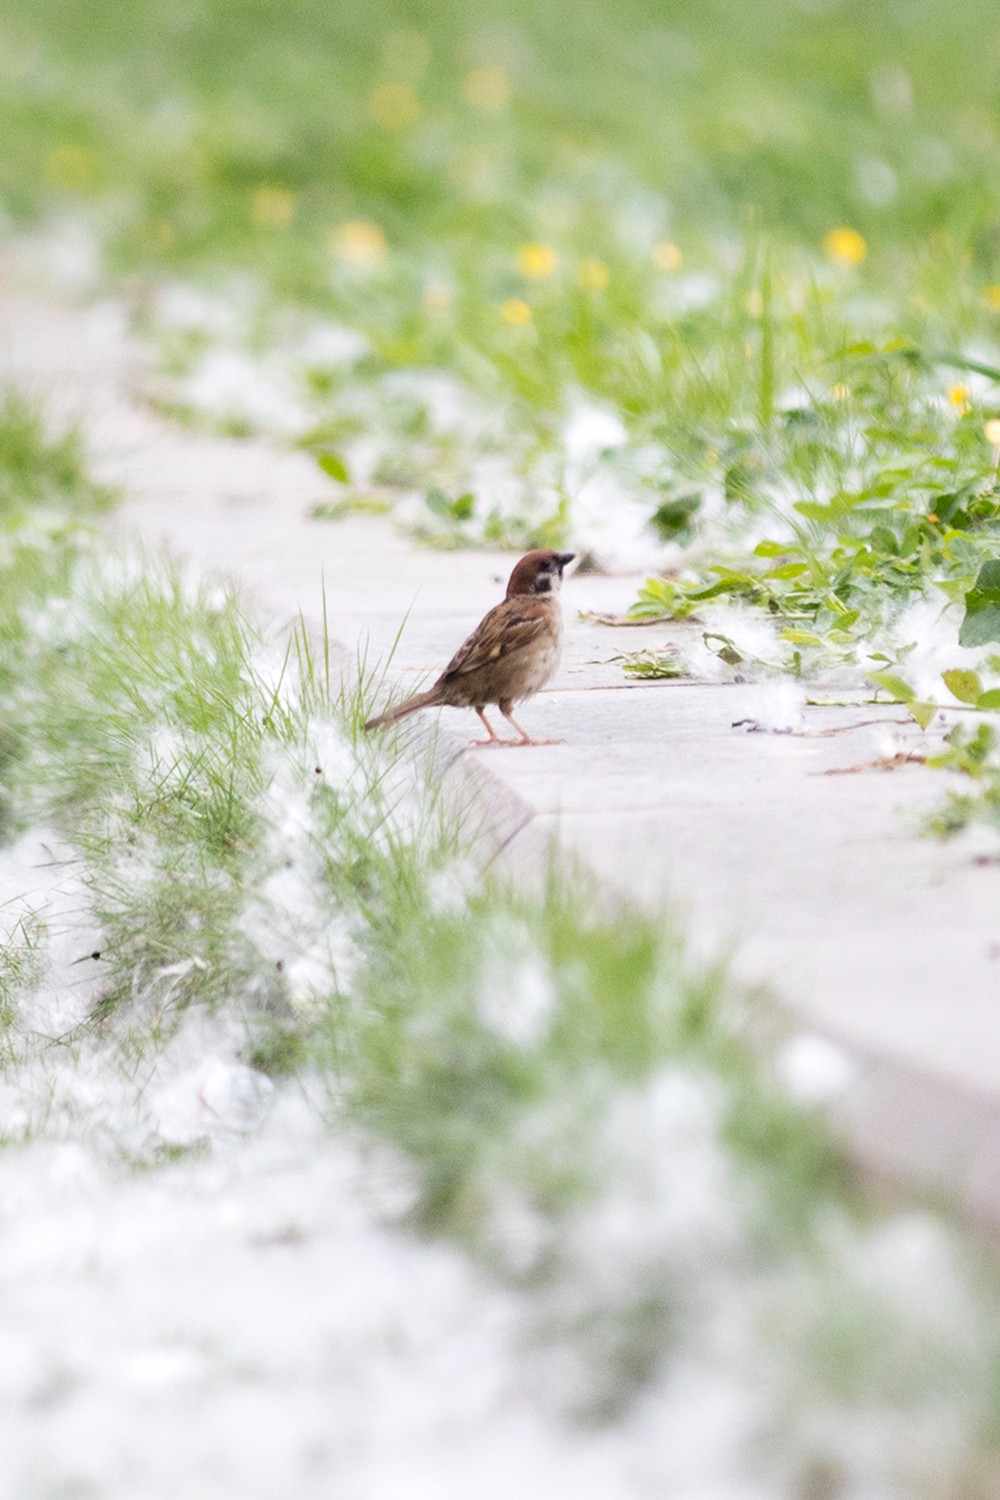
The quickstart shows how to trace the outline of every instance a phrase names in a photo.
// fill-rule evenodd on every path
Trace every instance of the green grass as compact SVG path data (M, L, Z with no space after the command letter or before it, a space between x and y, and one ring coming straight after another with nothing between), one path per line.
M927 1217L917 1263L958 1302L951 1320L896 1290L892 1236L912 1231L858 1196L816 1113L792 1106L777 1075L771 1022L729 983L722 965L693 960L671 918L604 901L584 880L557 871L531 891L479 872L462 827L440 802L433 765L401 759L403 741L367 738L360 728L379 683L363 663L353 686L333 679L326 645L300 632L286 644L260 634L232 594L195 584L150 558L106 555L79 529L32 545L33 571L18 553L4 570L4 682L11 741L4 778L13 828L44 821L63 841L100 932L102 985L93 1013L43 1051L54 1066L88 1043L88 1069L106 1069L137 1110L155 1064L199 1017L237 1038L241 1056L283 1088L316 1087L331 1128L390 1146L408 1189L400 1220L415 1232L457 1240L523 1299L526 1338L557 1365L553 1396L566 1413L589 1423L616 1423L668 1377L709 1356L722 1308L746 1389L758 1400L772 1482L807 1485L818 1466L845 1484L891 1471L904 1495L959 1497L977 1466L989 1473L993 1293L960 1239ZM42 978L46 944L38 927L16 939L3 968L4 1077L17 1083L38 1061L21 994ZM889 1410L910 1430L944 1409L962 1440L930 1457L934 1477L915 1479L887 1423L876 1463L858 1455L852 1434ZM118 1148L135 1167L155 1167L177 1154L153 1140ZM39 436L35 467L42 472L56 450ZM835 1413L824 1437L811 1427L817 1409ZM969 1339L965 1308L975 1308L977 1335ZM72 510L87 513L85 488Z
M138 296L169 370L183 375L217 342L265 354L287 336L290 308L363 332L369 352L345 366L316 355L290 359L308 413L295 436L351 482L342 507L391 503L402 491L406 524L440 542L578 540L585 474L564 464L563 423L583 393L621 413L629 441L614 459L593 459L612 488L649 509L650 535L694 543L690 589L720 586L801 625L834 654L888 628L906 597L936 581L959 590L995 541L993 511L922 525L939 501L986 485L991 461L981 424L998 407L1000 288L994 224L1000 157L989 57L1000 37L1000 20L979 0L946 7L920 0L889 16L857 2L810 8L791 3L578 5L570 27L552 6L520 0L497 20L486 8L381 2L359 18L319 3L134 5L114 0L38 5L8 0L0 24L0 122L7 145L0 190L16 223L65 212L91 219L110 268L141 279ZM441 425L425 393L386 392L386 375L405 369L446 370L483 401L490 431ZM148 278L198 277L229 303L236 327L163 327ZM507 458L514 499L498 497L478 461L499 451ZM378 446L377 463L354 473L353 439ZM221 415L229 430L248 430L262 418L238 407ZM198 417L180 381L173 409ZM773 553L754 553L762 529Z

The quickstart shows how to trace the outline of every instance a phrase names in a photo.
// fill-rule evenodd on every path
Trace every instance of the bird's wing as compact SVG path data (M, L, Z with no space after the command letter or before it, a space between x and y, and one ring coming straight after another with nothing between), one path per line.
M553 634L557 627L550 604L540 599L515 597L503 601L487 614L478 626L457 651L439 680L444 683L489 666L501 659L528 648L544 636Z

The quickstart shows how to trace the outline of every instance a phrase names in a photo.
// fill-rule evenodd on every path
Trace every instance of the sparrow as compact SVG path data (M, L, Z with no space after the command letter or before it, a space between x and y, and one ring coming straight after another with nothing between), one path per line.
M576 555L541 548L524 555L511 572L504 601L492 608L458 650L432 687L407 699L364 725L366 731L392 725L420 709L437 706L473 707L487 731L487 738L473 743L486 746L535 745L554 742L532 739L512 716L513 705L540 691L551 679L558 665L562 644L562 619L558 596L564 569ZM520 737L516 740L499 738L484 712L485 706L495 704Z

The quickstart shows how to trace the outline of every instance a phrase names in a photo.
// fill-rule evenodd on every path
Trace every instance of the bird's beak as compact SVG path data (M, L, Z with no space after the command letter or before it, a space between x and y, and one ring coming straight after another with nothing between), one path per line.
M557 558L561 572L570 563L575 559L576 554L570 553L557 554Z

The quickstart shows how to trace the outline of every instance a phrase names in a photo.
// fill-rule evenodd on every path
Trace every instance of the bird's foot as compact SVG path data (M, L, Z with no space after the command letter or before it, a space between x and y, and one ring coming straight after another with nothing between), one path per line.
M496 736L490 738L480 739L470 742L470 747L481 748L511 747L524 743L522 740L506 739Z

